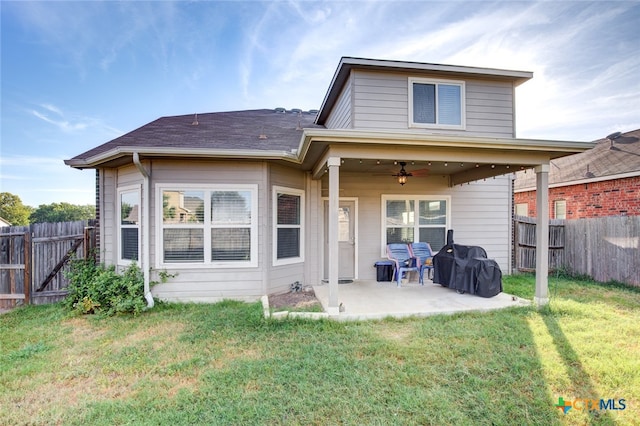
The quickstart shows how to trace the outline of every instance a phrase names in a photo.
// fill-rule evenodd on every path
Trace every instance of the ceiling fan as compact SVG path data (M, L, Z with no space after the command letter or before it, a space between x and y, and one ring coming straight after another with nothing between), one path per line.
M398 163L402 166L400 170L397 174L393 174L392 176L397 178L400 185L404 185L407 181L407 178L413 176L413 174L411 173L406 172L405 168L406 164L407 163L402 161Z

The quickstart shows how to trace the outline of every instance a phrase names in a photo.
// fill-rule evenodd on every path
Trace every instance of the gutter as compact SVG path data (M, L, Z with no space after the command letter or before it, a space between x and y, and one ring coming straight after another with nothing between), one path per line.
M141 163L138 152L133 152L133 162L143 176L144 180L143 185L143 191L142 198L144 201L144 207L142 210L142 231L144 239L142 243L142 259L144 290L144 296L147 302L147 308L152 308L154 305L153 297L150 291L150 256L149 252L150 242L150 200L149 196L150 192L149 188L150 184L150 174Z

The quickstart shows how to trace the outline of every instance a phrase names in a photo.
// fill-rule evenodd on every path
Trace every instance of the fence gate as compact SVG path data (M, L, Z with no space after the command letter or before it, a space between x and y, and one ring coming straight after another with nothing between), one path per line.
M67 295L66 288L68 284L63 272L66 264L71 257L86 258L92 254L96 244L95 221L70 222L34 224L28 227L5 227L0 230L0 308L10 308L22 303L44 304L59 301Z

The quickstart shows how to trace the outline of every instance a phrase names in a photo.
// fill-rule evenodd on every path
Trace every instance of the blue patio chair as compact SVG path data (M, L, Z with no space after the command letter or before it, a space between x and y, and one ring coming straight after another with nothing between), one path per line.
M419 272L418 266L415 266L415 260L412 256L408 245L401 243L393 243L387 245L387 257L394 262L395 277L397 282L397 286L401 288L401 281L403 273L413 271Z
M424 270L426 269L429 275L433 269L433 253L429 243L423 242L417 242L410 245L411 254L416 260L416 265L419 269L419 280L420 284L424 284L423 278Z

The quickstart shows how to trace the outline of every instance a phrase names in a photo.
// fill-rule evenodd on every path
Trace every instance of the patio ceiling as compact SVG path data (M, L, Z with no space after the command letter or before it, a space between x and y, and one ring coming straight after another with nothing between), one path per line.
M400 169L399 161L406 162L406 171L410 173L448 176L450 185L456 185L526 169L548 163L552 159L584 151L592 147L594 143L586 142L558 141L528 139L461 137L425 134L414 132L366 132L347 130L306 129L300 153L303 168L311 171L315 179L321 178L326 170L326 164L329 157L339 157L341 160L340 173L387 174L397 173Z

